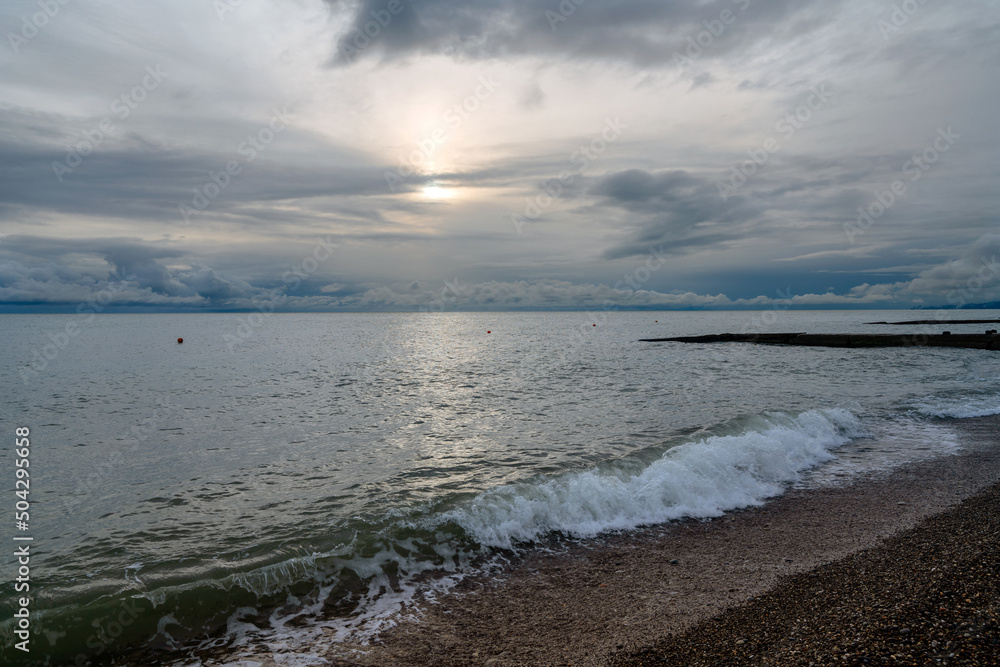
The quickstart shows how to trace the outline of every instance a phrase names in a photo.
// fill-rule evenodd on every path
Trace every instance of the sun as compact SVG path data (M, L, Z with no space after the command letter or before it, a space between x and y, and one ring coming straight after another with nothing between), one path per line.
M453 190L432 184L424 187L421 192L425 198L430 199L438 200L451 198L455 194Z

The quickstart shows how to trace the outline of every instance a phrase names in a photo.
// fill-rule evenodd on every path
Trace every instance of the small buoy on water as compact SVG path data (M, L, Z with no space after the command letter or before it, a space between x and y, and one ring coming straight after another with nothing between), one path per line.
M492 332L489 330L488 329L487 334L489 334Z
M596 327L596 323L592 325L592 326Z
M180 337L176 339L178 344L182 344L183 342L183 338Z

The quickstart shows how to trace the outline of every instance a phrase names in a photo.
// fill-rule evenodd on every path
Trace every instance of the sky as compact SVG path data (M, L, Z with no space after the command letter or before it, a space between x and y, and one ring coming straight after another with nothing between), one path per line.
M168 3L101 0L6 0L0 14L0 312L68 312L93 303L108 311L317 311L695 308L905 308L980 304L1000 301L1000 128L999 124L1000 3L993 1L669 0L175 0Z

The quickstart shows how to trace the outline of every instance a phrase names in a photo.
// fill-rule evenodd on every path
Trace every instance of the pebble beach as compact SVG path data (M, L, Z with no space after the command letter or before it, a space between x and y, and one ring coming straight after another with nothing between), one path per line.
M659 665L996 665L1000 654L1000 584L1000 485L994 485L978 495L890 539L880 546L784 580L769 593L650 648L613 660L618 666Z
M369 645L328 654L329 661L342 665L667 665L996 664L998 649L998 537L1000 533L1000 419L994 416L957 421L965 439L961 453L825 489L793 491L769 503L712 521L690 521L558 548L517 561L502 577L465 583L455 593L426 608L418 622L400 624Z

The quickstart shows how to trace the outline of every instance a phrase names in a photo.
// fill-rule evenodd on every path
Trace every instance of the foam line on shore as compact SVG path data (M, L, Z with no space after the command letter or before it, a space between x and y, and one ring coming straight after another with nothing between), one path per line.
M928 416L940 418L970 418L996 415L1000 414L1000 394L984 393L957 397L947 397L931 396L915 403L914 408L918 413Z

